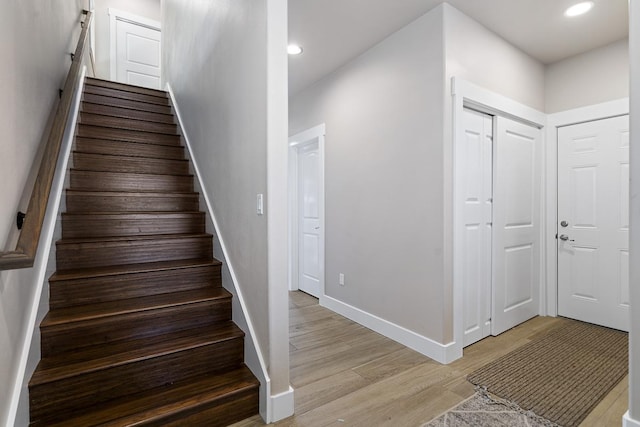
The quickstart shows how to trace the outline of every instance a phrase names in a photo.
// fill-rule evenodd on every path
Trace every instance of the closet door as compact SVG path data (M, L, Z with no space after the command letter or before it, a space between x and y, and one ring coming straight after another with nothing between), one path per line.
M456 163L458 184L457 198L459 243L460 251L460 279L462 283L464 307L463 321L464 325L464 334L463 345L468 346L490 334L491 298L491 245L492 189L492 135L493 125L491 116L471 110L465 109L463 118L464 136L463 143L457 149L457 159Z
M496 117L494 123L494 154L493 159L494 195L493 238L492 335L497 335L539 314L541 240L540 236L541 138L541 130L503 117Z

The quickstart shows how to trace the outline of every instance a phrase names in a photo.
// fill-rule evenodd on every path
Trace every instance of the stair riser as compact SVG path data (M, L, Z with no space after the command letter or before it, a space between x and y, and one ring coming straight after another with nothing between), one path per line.
M50 308L54 309L72 306L105 302L177 292L201 289L221 286L221 269L219 265L211 266L120 275L50 282Z
M256 388L233 395L226 399L213 402L207 402L199 407L197 411L189 411L159 420L151 420L139 425L147 427L181 427L185 426L196 427L224 427L243 420L257 414L259 410L259 390L256 386Z
M189 175L189 163L185 160L152 159L141 157L107 156L109 155L74 152L74 168L78 169L94 171L157 174Z
M131 119L93 114L93 113L82 112L80 115L79 123L90 125L132 130L168 134L177 134L177 126L174 124L167 124Z
M161 90L146 88L138 86L133 85L129 85L122 83L92 78L86 78L86 84L89 85L96 86L137 93L145 94L154 96L159 97L167 98L167 92Z
M86 94L90 94L108 96L123 99L155 104L162 105L169 105L169 100L168 98L126 91L96 86L90 84L86 84L83 91Z
M80 152L109 155L132 156L165 159L185 159L184 147L180 146L161 145L153 144L107 140L82 138L78 137L76 140L75 150Z
M130 212L153 211L168 212L191 211L197 211L199 208L199 200L197 196L187 195L176 197L157 195L133 195L129 196L121 195L88 195L80 193L68 193L66 194L67 212Z
M83 101L104 105L124 108L135 109L140 111L144 111L165 114L171 114L172 110L170 106L166 105L150 104L142 102L117 98L101 95L90 94L85 92L82 98Z
M109 343L127 339L151 337L202 326L214 326L217 322L231 320L231 298L221 300L217 300L191 304L175 307L124 314L107 318L41 327L42 357L49 357L67 351L79 349L93 345Z
M195 259L210 259L212 255L212 243L210 236L175 239L149 240L130 242L104 242L100 247L92 243L57 243L57 270L63 270L135 264L140 263Z
M138 216L142 218L129 218L125 215L115 216L111 218L98 215L63 215L62 224L62 238L86 238L116 236L125 236L172 234L197 234L205 232L205 218L203 213L184 215L178 218L164 217L158 215Z
M243 358L243 338L239 337L223 342L134 362L39 385L30 386L30 405L32 421L44 423L65 420L55 417L59 413L63 417L67 416L69 411L82 411L93 405L113 399L186 379L225 371L240 366Z
M83 102L81 108L82 112L105 115L115 117L122 117L132 119L144 120L154 122L160 123L175 124L175 120L173 115L148 112L127 108L116 107L91 103L87 102Z
M70 178L71 188L75 190L92 191L146 191L169 192L193 192L193 177L189 176L165 175L137 174L86 171L72 170L70 174Z
M178 135L170 135L130 130L79 124L77 127L76 136L82 137L113 140L135 142L147 143L163 145L181 146L181 137Z

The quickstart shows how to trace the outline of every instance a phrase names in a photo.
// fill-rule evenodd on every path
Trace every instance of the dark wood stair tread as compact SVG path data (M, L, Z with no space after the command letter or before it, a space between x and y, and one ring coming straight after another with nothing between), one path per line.
M133 244L139 242L154 240L167 240L195 238L211 238L212 234L202 233L195 233L193 234L167 234L151 235L129 236L114 236L90 238L69 238L61 239L56 242L59 245L73 244L94 245L107 245L111 243L115 244L124 243L129 243Z
M174 123L160 123L139 118L119 117L97 113L80 111L78 124L85 124L110 128L115 128L161 134L178 135L177 125Z
M150 104L169 106L169 98L165 96L150 95L138 92L124 90L119 88L110 88L92 84L92 82L86 82L83 90L84 94L93 94L113 97L116 98L128 100L133 100Z
M115 276L126 274L131 274L184 269L195 267L220 266L221 262L215 259L211 259L201 260L196 259L192 260L183 260L133 264L95 268L81 269L62 271L57 271L50 277L49 282L84 279L96 277Z
M92 425L113 426L127 426L138 425L145 421L159 422L164 418L186 411L190 411L224 398L253 390L257 392L259 384L251 372L245 365L235 370L222 374L174 384L168 386L152 389L145 392L108 402L97 407L87 409L87 413L77 417L68 419L61 423L52 425L56 427L84 427Z
M140 130L133 130L79 123L77 126L76 136L81 137L128 142L134 142L151 143L159 145L177 146L181 146L181 137L177 134L171 134L152 132Z
M205 213L201 211L183 211L175 212L155 211L133 212L99 212L91 211L89 212L63 212L61 217L72 217L80 219L84 218L101 219L109 220L112 219L120 219L124 220L131 219L166 218L178 219L183 218L189 218L196 215L198 216L205 215Z
M74 170L85 170L109 172L139 173L156 174L189 175L189 161L186 159L170 159L155 157L142 152L137 155L126 155L95 153L79 151L74 151Z
M219 324L214 327L210 326L179 331L156 336L108 343L59 354L52 357L42 358L29 383L31 387L101 370L158 357L191 349L215 344L230 340L243 338L245 333L230 320Z
M81 111L104 115L114 117L127 118L131 118L143 120L160 123L177 124L173 114L169 113L146 111L131 108L124 106L120 107L92 102L86 101L82 101Z
M93 77L87 77L86 80L87 83L95 86L99 86L108 88L121 90L134 92L139 93L166 98L168 98L168 93L165 91L157 89L153 89L124 83L101 79Z
M114 301L52 310L47 314L41 324L45 328L51 326L84 321L131 313L147 311L170 307L231 298L231 294L223 288L210 287L212 288L179 292L167 293L158 295Z

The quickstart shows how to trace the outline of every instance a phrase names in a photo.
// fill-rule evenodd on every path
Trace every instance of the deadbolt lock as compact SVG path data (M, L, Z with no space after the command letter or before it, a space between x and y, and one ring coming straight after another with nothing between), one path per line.
M566 221L561 221L560 225L563 227L566 227L570 224Z

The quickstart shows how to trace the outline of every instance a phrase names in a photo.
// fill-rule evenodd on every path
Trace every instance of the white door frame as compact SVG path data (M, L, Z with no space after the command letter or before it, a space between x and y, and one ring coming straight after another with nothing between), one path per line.
M454 193L453 201L457 201L462 188L456 177L456 159L459 154L457 150L464 140L464 131L460 124L463 119L463 109L466 107L483 113L505 117L542 129L546 124L546 114L525 105L481 87L459 77L453 77L451 83L453 102L453 159L452 178ZM449 356L449 360L455 360L463 355L464 322L463 315L464 304L463 299L462 266L458 264L462 257L461 250L463 246L462 235L457 227L453 227L453 333L454 341L451 345ZM540 210L542 221L540 229L542 234L546 229L543 216L546 197L543 178L540 183L541 191L541 205ZM545 313L542 302L544 299L544 280L541 280L540 299L541 303L540 314ZM454 216L453 221L455 225L460 224L459 211L454 204L453 209ZM545 135L542 131L542 158L545 158ZM545 259L541 253L541 268L540 277L544 278L544 263ZM541 249L546 246L543 234ZM544 165L541 178L545 176Z
M324 180L325 158L325 123L319 125L299 133L289 138L289 246L289 291L299 290L298 264L299 259L298 194L298 148L310 143L318 141L319 169L319 221L320 225L319 240L319 268L320 302L325 297L325 191Z
M545 243L546 271L546 315L554 317L558 315L558 256L556 239L558 216L557 192L558 176L557 172L558 162L558 128L590 121L605 119L629 114L629 98L625 98L617 100L548 115L546 133L547 149L545 159L546 169L546 227L545 234L548 238Z
M112 8L108 9L110 27L109 34L110 58L109 56L110 72L110 80L117 81L116 47L117 33L117 22L118 20L149 28L154 30L161 31L161 22L153 20L127 12ZM162 44L159 48L162 49Z

